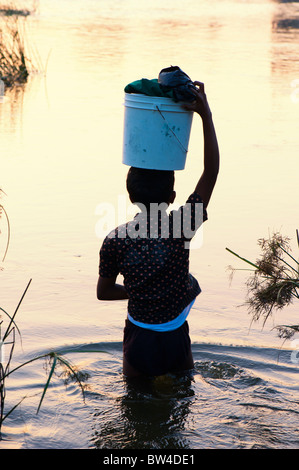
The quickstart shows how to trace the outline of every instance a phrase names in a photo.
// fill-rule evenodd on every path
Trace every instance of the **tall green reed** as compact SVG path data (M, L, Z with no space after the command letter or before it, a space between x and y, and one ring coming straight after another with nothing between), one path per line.
M2 263L5 260L9 245L10 241L10 223L8 215L3 205L1 203L0 205L0 218L1 220L3 213L5 218L7 226L7 240L6 245L3 256L2 257ZM3 190L1 188L0 191L0 198L2 194L1 193L5 194Z
M0 307L0 398L0 440L3 422L22 402L27 397L25 396L10 409L8 410L5 409L6 390L6 381L11 375L20 369L31 363L42 360L49 361L50 369L46 382L43 389L39 403L37 407L37 413L39 412L54 373L58 366L62 366L65 380L72 380L78 384L82 392L84 399L84 392L85 386L82 381L88 379L88 374L84 374L69 362L66 358L54 351L39 355L11 369L11 367L16 340L16 331L21 339L21 333L16 322L16 316L31 283L33 279L30 279L15 309L14 313L11 316L4 308ZM0 205L0 220L4 214L10 231L9 219L7 213L2 205ZM5 259L9 243L9 234L3 259ZM4 326L3 313L6 320L7 318L7 325L4 330ZM0 194L4 192L0 189Z
M8 324L3 334L1 328L3 324L3 320L0 321L0 440L1 438L1 432L3 423L8 416L22 403L26 396L22 397L13 407L6 411L5 407L6 389L6 380L14 373L20 369L34 362L42 360L48 361L50 368L37 408L37 414L42 405L51 380L58 366L62 366L64 372L60 376L64 377L66 382L70 380L76 382L81 390L83 398L85 398L85 384L82 382L88 378L88 374L84 374L68 361L63 355L53 351L37 356L11 369L11 365L16 341L16 330L21 339L21 333L15 321L16 315L33 279L30 279L21 297L13 314L11 315L0 306L0 311L4 313L8 319ZM9 346L9 351L7 355L7 346ZM5 347L5 356L4 353L4 345Z

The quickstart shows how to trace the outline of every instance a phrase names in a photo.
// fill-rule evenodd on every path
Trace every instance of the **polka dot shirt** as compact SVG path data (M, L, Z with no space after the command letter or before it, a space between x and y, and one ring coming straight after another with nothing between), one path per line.
M164 210L157 210L157 205L151 205L151 210L138 213L133 220L116 228L104 239L100 252L100 259L99 274L103 277L114 277L120 274L124 276L124 286L128 294L128 311L135 320L145 323L154 324L164 323L172 320L178 316L181 312L201 291L198 281L189 272L189 243L203 221L207 220L207 214L199 195L194 192L189 197L185 205L168 213Z

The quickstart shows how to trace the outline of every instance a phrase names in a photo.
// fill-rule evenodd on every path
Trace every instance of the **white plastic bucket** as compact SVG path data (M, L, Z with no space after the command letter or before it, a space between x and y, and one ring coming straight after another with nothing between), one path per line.
M163 170L180 170L184 169L186 160L193 116L193 112L185 111L180 104L175 102L171 98L158 97L154 97L141 94L132 94L126 93L124 102L125 110L124 121L123 154L122 162L127 165L141 168Z

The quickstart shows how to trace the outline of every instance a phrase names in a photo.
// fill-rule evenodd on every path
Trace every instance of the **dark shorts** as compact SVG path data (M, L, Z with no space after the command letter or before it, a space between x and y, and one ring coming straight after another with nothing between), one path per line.
M132 367L144 375L149 376L154 376L185 371L193 368L193 363L189 333L189 326L187 321L179 328L173 331L161 332L157 332L136 326L127 319L124 331L123 352L126 359Z

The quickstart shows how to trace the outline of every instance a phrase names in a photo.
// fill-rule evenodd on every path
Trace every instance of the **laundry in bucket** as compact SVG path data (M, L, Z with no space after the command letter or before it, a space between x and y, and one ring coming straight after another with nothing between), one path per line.
M143 94L148 96L165 97L170 98L176 102L182 101L189 102L194 100L194 95L190 89L195 87L190 77L177 66L172 66L167 68L162 69L159 74L158 79L147 79L143 78L135 81L127 85L124 90L127 93Z
M133 93L138 94L142 94L147 96L162 97L170 98L174 100L174 94L172 89L163 86L158 83L158 79L148 79L142 78L131 83L126 86L124 90L127 93L131 94Z
M175 101L194 101L194 95L191 89L196 89L190 77L177 66L172 66L161 70L159 74L158 81L161 86L172 90Z

